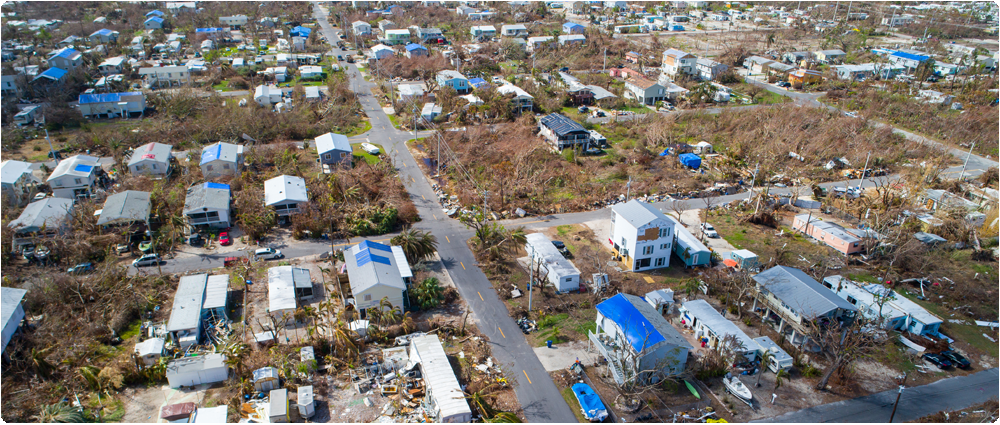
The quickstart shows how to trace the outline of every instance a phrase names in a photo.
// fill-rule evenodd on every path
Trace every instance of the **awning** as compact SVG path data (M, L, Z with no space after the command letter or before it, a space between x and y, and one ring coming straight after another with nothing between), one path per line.
M722 263L728 267L734 268L738 266L738 264L735 260L731 259L725 259Z

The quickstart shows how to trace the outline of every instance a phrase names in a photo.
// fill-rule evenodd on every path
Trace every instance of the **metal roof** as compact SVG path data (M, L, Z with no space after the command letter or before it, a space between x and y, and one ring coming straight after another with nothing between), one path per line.
M8 227L19 232L35 232L40 231L43 227L48 228L55 228L67 221L74 204L72 199L52 197L48 198L28 204L18 217L17 219L8 223Z
M661 219L669 223L672 223L667 216L651 204L643 202L634 199L624 204L619 204L612 206L612 210L619 215L635 228L637 229L657 219Z
M405 46L406 51L424 50L428 50L424 46L414 43L410 43Z
M279 372L277 368L268 366L257 369L252 372L252 381L250 382L256 383L261 380L274 378L275 379L280 379Z
M807 319L811 319L823 316L838 308L853 311L857 311L854 306L838 296L832 291L799 269L783 266L776 266L754 276L753 278L763 289L772 294L796 313Z
M208 275L206 274L196 274L198 275L183 276L181 277L175 294L170 316L167 326L167 331L170 332L196 329L200 326L201 315Z
M562 114L552 113L540 119L540 124L550 129L559 136L561 136L572 133L583 132L587 132L587 130L580 124Z
M349 249L344 253L352 292L357 295L371 288L380 284L404 290L406 288L400 268L395 262L396 258L390 246L365 240Z
M214 423L212 424L226 423L228 419L228 406L222 405L223 406L209 407L201 407L196 410L193 423Z
M889 55L900 57L900 58L922 62L926 61L930 59L930 57L901 51L894 51Z
M312 286L309 270L290 266L279 266L268 269L268 286L269 312L275 312L285 310L294 310L296 306L295 293L294 288L299 287Z
M190 357L185 357L171 361L167 366L166 375L167 377L212 369L223 368L228 368L225 363L226 359L225 355L218 353L211 353L209 354L201 355Z
M435 403L439 409L439 414L441 419L455 418L459 421L468 421L471 417L472 413L454 371L437 335L424 335L411 339L410 358L411 360L420 362L420 369L429 393L434 399Z
M207 163L218 160L235 163L237 159L238 151L238 146L230 143L219 142L217 143L203 148L200 165L204 165Z
M287 202L308 202L307 190L303 177L283 175L268 180L264 182L265 198L265 206L271 206Z
M297 404L303 406L310 405L314 402L313 391L313 385L307 385L305 386L299 386L297 389Z
M692 254L700 252L708 253L709 249L696 237L683 226L673 217L664 215L665 218L674 225L677 243L683 247L689 248Z
M499 85L496 89L499 93L506 94L513 94L517 98L528 98L533 99L533 96L526 92L526 91L515 85L510 83L509 83Z
M56 67L52 67L41 73L36 76L32 81L37 80L41 78L47 78L58 81L64 77L68 72L68 71Z
M150 338L135 345L134 350L139 356L144 356L153 354L157 355L161 355L164 349L165 341L163 338Z
M228 185L215 183L204 183L188 188L183 212L186 215L203 211L207 209L213 209L228 210L230 206L231 191Z
M618 325L630 345L636 353L641 353L645 350L654 350L661 344L668 344L692 349L691 345L651 306L641 298L633 295L620 293L598 304L596 308L600 314Z
M947 242L945 238L935 234L923 232L918 232L914 234L915 238L922 242L926 244L933 244Z
M226 274L208 276L202 310L221 308L225 308L227 301L230 275Z
M162 16L164 15L164 13L158 10L153 10L151 11L146 13L145 16L149 16L153 15Z
M348 139L345 135L332 133L327 133L316 137L315 141L317 150L320 155L324 153L336 150L352 153L352 148Z
M27 290L9 287L2 287L0 290L0 317L2 317L3 325L3 329L7 329L9 323L12 319L19 304L20 305L27 292ZM5 337L4 344L4 350L8 341Z
M733 323L727 319L704 300L694 300L683 303L682 308L688 311L691 318L697 318L699 322L716 334L721 339L728 335L736 337L737 341L743 344L744 351L756 351L755 341Z
M223 28L214 27L210 27L208 28L196 28L196 33L209 33L222 32L226 30Z
M150 160L161 163L168 163L171 156L172 146L160 143L151 142L134 150L130 159L127 165L131 166L146 160Z
M123 92L121 93L105 93L83 94L79 95L79 103L82 104L107 103L114 103L123 102L122 97L129 96L142 96L142 92Z
M822 50L815 52L817 53L821 53L826 56L837 55L843 55L847 54L842 50L838 49L829 49L827 50Z
M526 235L527 244L526 249L531 256L533 250L535 257L542 262L544 266L550 273L554 273L560 281L570 276L579 276L580 272L575 265L563 256L548 237L541 233L532 233Z
M794 66L774 61L767 65L769 69L776 70L780 72L788 72L797 68Z
M607 98L616 98L617 96L604 88L596 85L586 85L591 91L594 95L594 100L601 100Z
M860 242L861 240L838 224L822 220L818 217L807 214L800 214L794 217L797 220L801 220L804 224L797 228L793 225L793 229L805 232L808 225L814 228L822 230L849 244L856 242Z
M447 80L455 79L468 80L465 76L458 71L454 70L443 70L438 72L437 77L446 79Z
M413 276L412 271L405 256L404 252L400 246L391 246L391 249L396 265L399 270L401 278L412 278Z
M560 35L556 37L560 43L570 41L586 40L585 35L581 34L569 34L565 35Z
M164 19L160 17L150 17L143 22L146 23L151 22L149 21L156 22L162 24L164 21Z
M99 165L99 160L95 157L84 155L75 155L62 161L58 164L50 175L47 180L48 181L67 175L71 175L79 177L90 177L93 172Z
M584 28L583 25L576 23L571 22L567 22L563 24L563 28Z
M273 418L277 416L288 416L288 404L287 389L282 388L280 389L271 390L269 394L269 416Z
M14 160L4 160L0 166L0 180L4 184L13 185L26 173L30 174L31 170L31 164L26 162Z
M149 192L145 192L130 190L118 193L107 198L97 223L99 225L136 222L146 222L150 214L151 205Z
M695 57L694 56L686 52L671 48L664 51L663 55L664 57L671 56L680 59L684 58Z

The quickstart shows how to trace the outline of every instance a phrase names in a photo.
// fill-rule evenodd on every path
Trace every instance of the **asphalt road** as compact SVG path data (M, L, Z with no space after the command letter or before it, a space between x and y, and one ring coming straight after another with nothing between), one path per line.
M894 418L893 422L907 422L941 411L948 411L966 408L978 403L997 398L1000 385L997 367L966 376L947 378L927 385L904 389ZM885 422L889 421L898 390L890 390L867 396L813 407L771 418L754 421L764 423L801 423L834 422L840 423Z

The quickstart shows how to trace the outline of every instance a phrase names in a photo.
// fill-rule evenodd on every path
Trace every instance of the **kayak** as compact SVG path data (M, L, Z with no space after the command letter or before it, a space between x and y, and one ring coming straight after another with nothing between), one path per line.
M696 389L690 382L685 380L684 382L689 391L691 392L693 396L700 400L701 399L700 395Z

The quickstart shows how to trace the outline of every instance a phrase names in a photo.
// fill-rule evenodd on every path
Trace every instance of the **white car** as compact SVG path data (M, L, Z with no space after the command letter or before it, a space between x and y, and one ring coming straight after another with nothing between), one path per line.
M361 146L362 149L369 154L374 155L378 155L380 152L380 148L370 143L362 143Z
M133 261L132 265L137 268L143 266L153 266L159 264L160 258L158 254L147 254Z
M707 223L702 223L701 227L705 235L710 238L717 238L720 236L712 225L706 222Z
M255 250L254 255L254 259L269 260L275 259L279 259L284 257L280 250L278 250L271 248L263 248Z

